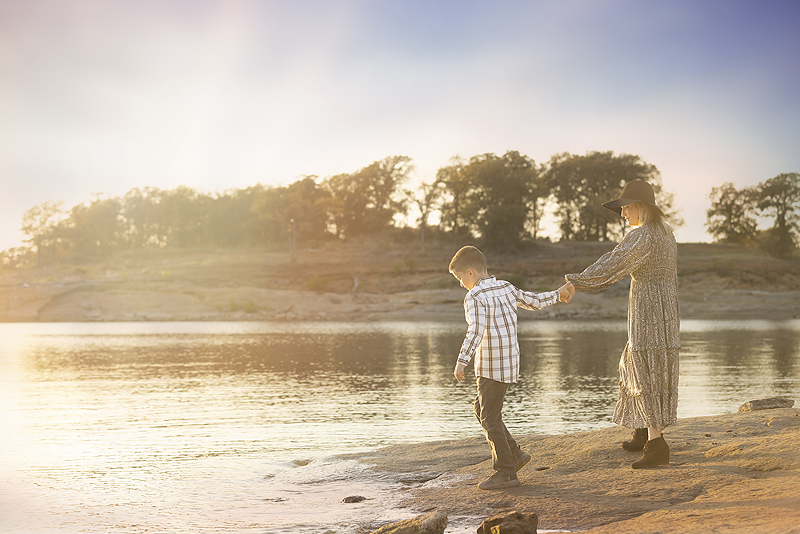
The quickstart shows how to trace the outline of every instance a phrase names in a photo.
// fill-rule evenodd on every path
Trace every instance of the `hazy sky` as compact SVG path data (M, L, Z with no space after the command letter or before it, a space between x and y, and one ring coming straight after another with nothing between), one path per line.
M800 3L795 0L616 0L493 1L379 0L172 1L0 0L0 250L19 245L22 213L47 200L63 201L66 209L100 194L120 196L135 187L173 188L183 184L208 193L261 184L289 184L302 175L328 176L354 171L389 155L406 155L416 163L418 180L429 180L453 158L516 150L542 163L559 152L609 151L634 154L659 168L666 187L674 192L687 225L677 231L679 241L708 241L703 225L710 189L729 180L739 187L757 184L780 173L800 171Z

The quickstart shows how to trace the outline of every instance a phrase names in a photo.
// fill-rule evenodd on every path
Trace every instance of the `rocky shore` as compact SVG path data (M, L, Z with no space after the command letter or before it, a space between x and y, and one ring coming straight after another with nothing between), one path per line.
M506 511L538 514L538 530L588 531L594 534L635 534L652 533L783 534L800 532L800 409L784 408L684 419L666 430L665 437L671 449L671 466L645 470L632 470L629 465L641 455L624 451L618 444L630 436L626 428L614 427L590 432L550 436L520 436L518 441L534 458L519 474L522 486L500 491L479 491L475 485L492 472L488 448L482 437L459 440L390 446L373 453L346 456L371 464L376 471L393 475L409 482L401 505L418 513L440 511L451 517L470 516L485 518Z

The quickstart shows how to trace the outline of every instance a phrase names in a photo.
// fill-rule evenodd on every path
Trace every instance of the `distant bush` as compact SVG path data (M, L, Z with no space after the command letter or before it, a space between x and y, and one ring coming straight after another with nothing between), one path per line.
M328 281L325 277L321 277L316 275L309 278L306 282L306 286L308 290L319 292L323 291L327 287Z
M243 311L246 313L254 313L258 311L258 306L251 300L249 300L243 303Z
M518 288L526 289L525 288L526 279L524 275L516 273L518 274L512 274L505 277L505 281L506 280Z
M716 260L713 265L714 271L721 277L729 277L733 276L736 270L736 266L734 262L730 260Z

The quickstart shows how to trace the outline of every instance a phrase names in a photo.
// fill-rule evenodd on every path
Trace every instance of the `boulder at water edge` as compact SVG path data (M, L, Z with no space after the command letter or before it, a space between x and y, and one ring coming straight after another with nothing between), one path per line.
M375 531L371 534L443 534L447 526L448 522L447 516L444 512L438 511L434 511L418 516L414 518L386 525Z
M477 534L537 534L538 520L537 514L533 513L521 513L513 510L513 512L495 515L489 518L482 523L477 530Z
M760 410L783 408L791 408L794 404L794 400L787 399L779 397L754 400L749 401L743 404L738 408L738 412L746 412Z

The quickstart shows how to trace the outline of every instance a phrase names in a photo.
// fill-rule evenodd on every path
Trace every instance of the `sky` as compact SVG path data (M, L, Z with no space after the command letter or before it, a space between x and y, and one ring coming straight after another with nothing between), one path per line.
M23 213L35 205L54 200L68 209L102 195L120 197L133 188L187 186L209 194L256 185L287 185L308 174L323 178L353 172L387 156L406 155L415 163L414 181L428 182L454 158L515 150L542 164L558 153L584 154L593 151L633 154L659 169L666 189L673 192L685 224L675 232L679 242L711 241L704 227L711 189L731 181L737 188L754 185L785 172L800 172L800 2L793 0L491 0L251 0L0 0L0 250L20 245L25 237L20 230Z

